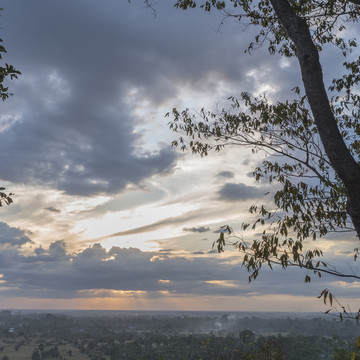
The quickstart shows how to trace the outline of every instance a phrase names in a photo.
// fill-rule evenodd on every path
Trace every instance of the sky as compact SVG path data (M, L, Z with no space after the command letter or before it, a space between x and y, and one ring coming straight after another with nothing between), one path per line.
M18 0L0 2L3 9L0 34L8 53L4 59L22 72L19 79L8 84L14 96L1 104L0 123L0 183L15 194L13 205L0 208L0 308L23 309L213 310L230 311L322 311L328 309L315 297L326 287L343 296L349 304L356 304L359 284L325 276L308 284L304 283L305 272L264 269L257 281L248 283L248 274L241 266L241 255L231 247L221 255L212 249L212 242L217 239L219 227L226 224L235 227L249 218L249 205L267 202L268 184L254 182L251 172L263 159L263 154L253 155L249 149L231 148L204 158L170 147L176 136L169 129L165 114L175 108L220 110L229 105L228 96L239 96L243 90L255 95L265 92L270 100L285 98L300 81L297 61L268 55L266 49L258 49L250 55L244 53L254 33L232 20L223 21L221 14L174 10L172 1L158 0L155 5L157 17L138 0L130 2L122 0L78 0L72 1ZM319 242L329 259L341 266L357 268L350 260L355 239L348 236L327 238ZM323 66L331 72L338 66L336 56L326 56Z

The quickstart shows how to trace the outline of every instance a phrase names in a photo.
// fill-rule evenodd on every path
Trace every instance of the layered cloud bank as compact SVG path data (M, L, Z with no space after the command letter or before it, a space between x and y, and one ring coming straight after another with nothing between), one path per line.
M83 298L85 308L88 300L101 298L105 299L127 298L148 299L174 298L219 299L233 299L231 310L249 309L247 302L257 296L260 303L277 295L279 303L286 302L287 296L293 296L295 309L299 306L298 302L305 297L312 298L325 286L356 299L358 289L355 283L336 281L330 278L310 285L302 283L302 278L306 273L276 270L272 272L265 270L256 283L246 284L246 274L239 264L239 255L235 253L227 257L221 257L212 253L179 253L171 250L149 251L141 251L141 249L113 247L107 250L98 243L76 253L69 252L64 241L60 240L53 242L46 248L35 244L25 232L19 229L10 227L4 223L0 223L1 232L0 247L0 297L4 299L9 298L23 298L25 305L27 299L62 299L66 300Z
M2 303L19 307L61 307L66 301L67 307L106 307L105 303L89 303L91 299L107 299L109 308L121 308L125 304L112 302L121 298L154 299L147 308L160 307L161 299L175 299L167 308L214 309L230 307L234 309L283 309L290 295L296 309L312 309L313 298L325 287L331 287L352 298L357 290L357 284L326 278L309 286L303 284L304 272L265 271L255 284L247 284L248 275L241 267L239 254L231 250L220 256L210 249L220 226L229 224L235 227L249 218L249 205L269 202L267 185L253 182L251 172L263 159L263 154L253 155L245 149L231 149L202 158L179 152L169 146L175 135L169 131L164 115L174 107L199 109L203 107L216 111L228 106L227 98L246 90L254 95L265 92L270 100L287 97L290 89L299 84L298 63L267 55L266 49L259 49L250 56L243 54L253 36L250 29L246 36L240 24L229 21L220 26L222 19L220 13L204 14L200 11L180 12L167 1L157 1L157 17L143 7L143 2L79 0L71 2L40 0L19 0L7 3L3 14L1 36L8 52L5 61L22 71L21 78L8 84L15 96L2 104L0 119L0 141L1 183L16 193L14 205L1 209L0 238L0 295ZM323 244L332 256L341 252L340 266L351 258L352 242L344 238L341 244L332 240ZM324 62L332 67L333 55Z

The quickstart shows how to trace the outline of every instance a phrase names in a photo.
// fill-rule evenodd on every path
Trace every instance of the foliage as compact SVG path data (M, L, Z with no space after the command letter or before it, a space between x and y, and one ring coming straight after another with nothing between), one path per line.
M216 243L219 253L229 243L236 246L242 253L242 264L250 272L249 281L255 279L264 264L272 268L275 263L285 269L293 266L307 270L304 282L311 282L311 275L321 276L322 272L358 281L360 276L340 272L324 260L322 249L313 247L308 240L315 240L332 232L347 232L356 231L360 236L360 195L359 191L360 173L360 115L359 110L360 98L356 88L360 80L360 57L343 63L344 75L334 79L326 93L323 83L321 66L318 54L326 44L336 45L344 57L348 57L357 44L356 39L343 36L347 23L357 23L360 13L359 1L285 0L244 0L210 1L177 0L174 6L184 10L199 7L208 12L214 10L222 12L224 16L234 18L246 27L250 25L261 28L245 52L249 52L266 43L269 53L289 57L298 56L306 95L301 95L299 87L295 87L292 100L269 102L264 94L255 98L243 91L240 98L230 97L231 107L216 114L202 109L198 111L172 109L173 120L169 124L171 129L181 134L173 145L205 157L211 151L219 151L228 146L241 146L251 148L253 152L263 151L267 155L264 161L253 171L256 181L267 181L274 186L275 192L266 194L271 196L272 204L267 200L264 205L252 205L249 210L252 215L252 221L241 224L241 234L235 233L229 225L224 226ZM360 310L350 315L328 288L318 296L333 309L340 309L340 317L352 317L359 321ZM256 231L261 235L252 240L248 239ZM358 255L357 246L354 250L354 261Z
M3 347L2 356L7 356L11 359L30 359L34 352L34 358L53 359L83 359L87 358L99 359L103 358L121 360L141 359L146 360L154 359L179 360L219 359L228 360L272 360L304 360L332 359L336 354L346 354L350 360L358 329L355 323L348 320L340 322L325 317L319 318L271 318L247 317L234 313L229 316L217 313L186 313L170 314L142 313L124 313L118 314L102 312L85 316L78 313L47 314L2 311L0 315L0 327L1 339L0 343ZM223 323L221 331L214 329L214 324ZM13 348L21 343L18 352ZM14 332L10 334L8 328L15 328ZM339 334L338 338L332 338L332 334Z
M0 97L3 101L13 94L9 93L9 88L5 84L6 80L8 79L12 80L13 79L17 79L19 74L21 74L20 71L16 70L13 65L10 65L6 63L4 64L0 64ZM3 56L6 52L6 48L2 45L3 41L0 37L0 60L3 60ZM4 9L0 9L1 12Z
M211 150L219 151L225 147L237 145L251 148L253 152L265 151L268 155L261 165L254 170L253 174L257 182L267 180L270 184L275 183L277 190L271 194L275 205L271 207L252 205L248 211L256 217L252 223L247 222L240 224L244 234L235 234L231 227L225 225L217 241L217 251L222 252L226 243L234 244L243 254L243 265L250 272L249 281L256 279L263 264L270 266L278 264L285 268L292 266L307 269L320 278L323 272L338 276L359 279L355 274L342 274L321 258L324 254L320 248L304 249L304 241L309 238L314 240L331 232L354 231L346 210L347 199L343 185L335 174L319 140L318 133L305 96L300 97L299 89L294 90L300 99L270 104L264 96L254 99L247 93L242 94L241 99L231 98L231 110L223 110L219 115L203 110L199 112L185 110L180 113L177 109L172 109L173 120L170 124L171 130L185 134L172 144L206 157ZM358 155L358 140L354 135L359 129L352 130L357 122L346 114L339 118L339 124L353 153ZM262 233L261 238L250 242L245 240L245 231L252 231L260 229ZM333 295L325 290L323 298L333 304ZM304 281L310 282L311 278L308 272ZM356 260L358 250L355 248L354 259ZM340 104L334 103L334 108L339 108Z
M3 202L7 205L9 205L14 202L13 201L11 197L12 196L15 194L11 193L6 194L8 193L2 192L6 189L4 187L0 187L0 207L1 207Z
M39 350L37 349L35 349L32 354L32 360L39 360L41 359Z
M353 360L360 359L360 335L358 339L357 338L356 346L356 350L352 351L351 356L351 360Z
M22 74L20 72L13 67L13 65L10 65L6 63L5 62L4 66L0 66L0 96L3 101L7 99L8 97L12 95L12 94L8 92L9 88L3 84L8 77L11 79L17 78L19 74ZM6 51L4 47L1 43L3 43L3 39L0 39L0 60L1 60L3 56L2 53L6 53Z
M8 79L12 80L13 79L17 79L20 74L20 71L16 70L13 66L6 63L2 65L0 62L0 97L3 101L13 95L9 92L9 88L4 84ZM11 199L12 193L7 194L4 192L5 188L1 186L0 191L0 208L3 202L8 205L9 205L14 201ZM2 45L3 41L0 37L0 61L3 60L3 56L6 52L6 48ZM4 9L0 8L0 12Z

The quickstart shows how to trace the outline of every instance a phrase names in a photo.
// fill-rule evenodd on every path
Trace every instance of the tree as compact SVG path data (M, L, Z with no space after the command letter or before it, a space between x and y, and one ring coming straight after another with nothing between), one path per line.
M43 355L44 348L44 344L40 343L42 344L39 344L38 348L40 357L41 360L43 358L42 354Z
M254 352L244 356L244 359L251 360L286 360L286 357L279 343L279 340L274 338L275 337L270 337L264 340L264 342L260 342L261 339L259 339L259 348L258 350Z
M35 349L32 354L32 360L41 360L41 357L38 349Z
M9 92L9 88L5 84L5 83L8 79L12 80L13 79L17 79L19 74L21 74L20 71L16 70L13 65L10 65L6 63L0 65L0 97L3 101L13 95ZM2 45L3 41L0 37L0 58L1 62L3 60L3 56L6 52L6 48ZM1 9L0 7L0 12L3 11L2 7Z
M304 240L317 238L334 231L354 231L354 238L360 238L360 132L359 111L360 97L354 89L360 82L360 58L351 58L352 49L357 45L356 39L342 36L348 24L356 23L360 16L360 0L198 0L175 0L175 7L185 10L197 7L209 12L215 9L230 17L260 29L248 48L247 52L266 44L270 54L279 54L285 57L298 57L305 94L301 94L300 87L294 87L294 99L270 104L264 96L255 99L243 92L240 99L230 98L232 107L216 114L203 109L197 112L173 109L170 129L186 134L172 144L206 157L210 150L220 151L224 146L235 145L251 147L253 151L263 150L270 156L253 172L256 179L266 178L270 183L277 183L277 189L273 195L275 208L252 206L249 211L258 216L253 223L242 223L242 230L261 228L262 236L250 242L245 240L245 234L235 235L230 226L225 226L217 242L218 251L222 252L227 241L235 244L243 254L243 264L250 273L249 280L255 279L263 265L279 264L284 268L295 266L305 269L320 277L322 273L359 280L359 275L341 273L324 260L322 249L304 248ZM332 45L338 48L346 59L343 64L344 75L333 80L329 89L325 88L319 54L325 45ZM329 289L324 289L319 297L332 306L336 299ZM340 304L340 317L348 315L345 308ZM358 255L358 247L354 248L354 260ZM309 272L304 279L309 283L311 278ZM353 316L359 321L360 309ZM151 2L144 0L147 6L152 7ZM273 155L281 155L280 160Z
M1 60L0 67L0 98L4 101L13 94L9 92L9 88L5 84L7 80L17 79L20 74L20 71L16 70L13 66L6 63L2 65L3 56L6 52L6 48L2 45L3 41L0 37L0 62ZM4 192L5 188L1 186L0 191L0 205L1 207L3 202L9 206L13 201L11 196L15 194L11 193L7 194ZM4 10L0 7L0 12Z

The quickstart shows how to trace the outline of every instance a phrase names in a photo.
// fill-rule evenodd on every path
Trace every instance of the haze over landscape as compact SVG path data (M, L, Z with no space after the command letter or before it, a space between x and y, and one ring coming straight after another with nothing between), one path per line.
M244 54L253 33L244 31L237 22L230 20L221 25L222 18L219 13L204 14L201 10L185 12L174 9L171 2L163 0L156 1L156 16L139 1L103 0L50 1L44 0L2 2L1 35L8 54L3 58L22 72L18 80L11 82L12 97L3 103L0 118L0 139L1 185L15 194L13 205L1 208L0 239L0 308L21 309L165 310L291 311L296 312L324 311L328 308L317 297L322 289L329 288L344 297L347 304L356 304L360 284L325 276L308 284L303 283L306 272L292 269L264 269L257 280L249 284L247 272L241 266L241 257L233 248L219 255L212 247L220 226L228 224L237 229L242 221L249 219L248 208L253 204L262 204L271 201L266 194L273 189L265 183L253 181L252 171L265 155L241 148L230 148L204 158L170 147L176 136L169 130L166 115L173 107L218 110L229 105L228 98L246 91L255 95L266 92L268 99L284 99L300 81L297 59L286 60L277 56L269 56L266 49L259 48L250 55ZM339 269L353 266L353 234L328 236L318 241L327 256ZM330 76L335 70L340 56L333 50L329 50L323 63Z

